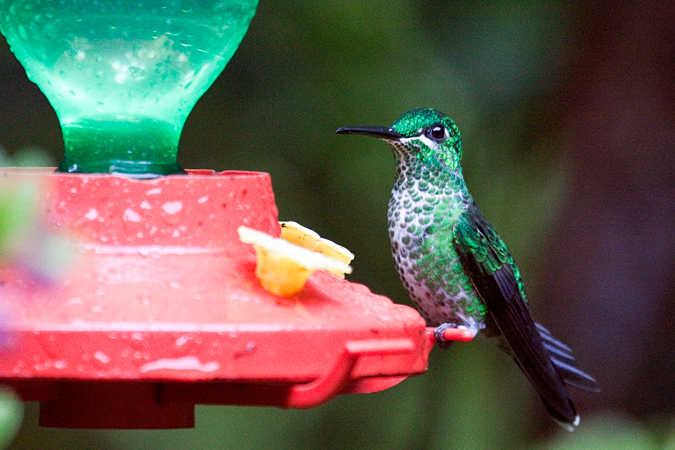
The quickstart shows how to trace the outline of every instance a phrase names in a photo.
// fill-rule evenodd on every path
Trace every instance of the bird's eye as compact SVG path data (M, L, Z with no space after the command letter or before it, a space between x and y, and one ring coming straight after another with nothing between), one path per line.
M447 134L446 130L444 126L440 124L435 124L425 130L425 135L429 138L439 143L443 141L447 138Z

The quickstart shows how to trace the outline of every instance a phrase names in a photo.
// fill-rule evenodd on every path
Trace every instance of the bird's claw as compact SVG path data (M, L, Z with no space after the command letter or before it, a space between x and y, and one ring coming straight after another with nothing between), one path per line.
M453 323L444 323L434 329L433 333L437 343L441 348L445 349L449 349L452 345L454 341L446 339L444 336L445 331L449 329L456 329L457 325Z
M456 341L468 342L472 340L474 336L470 329L463 325L458 325L454 323L444 323L434 329L433 333L437 343L442 348L446 349L450 348L453 342Z

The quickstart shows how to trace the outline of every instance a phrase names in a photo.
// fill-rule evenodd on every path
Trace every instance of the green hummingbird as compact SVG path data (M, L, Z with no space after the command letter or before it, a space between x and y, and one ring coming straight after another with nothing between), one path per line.
M390 127L344 127L335 131L340 134L362 134L383 139L391 145L396 162L396 176L388 210L388 224L392 251L396 267L403 284L428 326L435 327L434 336L441 347L448 348L452 342L442 336L448 328L469 329L474 337L482 330L486 336L497 338L502 349L511 355L541 397L548 412L563 427L571 431L579 424L579 418L565 385L572 385L585 390L600 391L596 381L578 368L569 347L555 339L547 329L532 320L519 270L501 238L478 208L467 188L460 163L462 149L459 129L451 119L435 109L425 108L407 111Z

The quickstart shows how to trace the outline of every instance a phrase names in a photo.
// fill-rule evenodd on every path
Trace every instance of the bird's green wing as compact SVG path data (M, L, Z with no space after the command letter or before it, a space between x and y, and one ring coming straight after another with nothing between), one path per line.
M578 422L578 416L562 379L553 363L527 307L518 271L504 243L474 204L458 220L454 227L454 245L475 289L485 304L490 314L510 348L514 358L541 397L552 416L562 424L572 429Z

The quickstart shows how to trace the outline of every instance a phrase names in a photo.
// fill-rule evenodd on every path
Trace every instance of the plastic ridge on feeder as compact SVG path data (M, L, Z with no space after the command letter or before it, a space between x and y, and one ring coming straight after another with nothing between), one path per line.
M447 328L443 333L443 338L447 341L455 341L468 342L472 340L474 336L470 329L456 328Z

